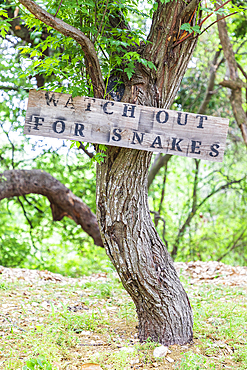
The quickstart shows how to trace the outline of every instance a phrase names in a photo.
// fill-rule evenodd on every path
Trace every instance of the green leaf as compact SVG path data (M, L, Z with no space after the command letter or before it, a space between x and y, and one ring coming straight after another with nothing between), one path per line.
M107 151L107 146L103 144L99 144L99 149L105 151Z
M197 25L192 27L191 27L193 31L200 34L202 31L201 31L199 26Z
M149 68L152 69L153 69L157 70L156 66L152 63L154 62L148 61L148 63L147 63Z
M130 80L131 78L134 73L135 67L134 62L129 62L131 63L128 63L126 68L124 69L124 73L125 71L127 75Z
M190 32L192 32L192 29L189 23L185 23L181 25L180 29L183 30Z

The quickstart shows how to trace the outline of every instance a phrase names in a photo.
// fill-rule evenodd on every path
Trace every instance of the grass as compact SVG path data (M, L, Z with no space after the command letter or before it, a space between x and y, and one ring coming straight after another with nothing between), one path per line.
M96 282L88 281L84 283L74 282L65 284L48 282L43 285L25 282L9 283L0 280L0 300L3 304L0 313L0 370L27 370L44 369L48 370L63 369L80 369L82 364L89 362L99 363L102 369L128 370L132 369L179 369L183 370L216 369L247 369L247 309L246 289L209 285L193 285L187 280L184 284L190 298L194 314L194 344L186 346L169 346L171 352L168 356L175 361L170 363L165 359L157 359L152 356L153 350L158 344L150 342L140 344L137 338L137 321L134 305L118 280L109 274L105 281Z

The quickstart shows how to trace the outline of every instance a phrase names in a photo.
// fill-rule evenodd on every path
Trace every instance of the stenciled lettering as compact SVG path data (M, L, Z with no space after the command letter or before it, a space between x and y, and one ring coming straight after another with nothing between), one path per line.
M162 149L161 140L160 136L157 136L150 147L155 148L155 145L159 145L157 147L158 149Z
M207 120L207 116L197 115L196 118L199 118L199 126L198 124L197 128L204 128L203 125L203 121L204 119Z
M85 111L91 111L90 107L91 109L91 103L96 101L94 98L86 97L85 96L84 101L86 101L86 99L90 99L90 100L87 105L87 109L86 107Z
M178 151L182 152L181 147L178 145L184 140L182 139L178 139L178 140L177 142L177 138L172 138L172 146L171 150Z
M112 107L114 104L114 102L110 101L106 102L103 106L103 111L104 113L110 115L108 114L113 114L113 112L108 112L107 109L108 104L111 104Z
M134 115L136 106L134 105L124 104L124 108L122 116L124 117L128 117L128 112L132 112L131 113L129 117L130 118L135 118L135 116Z
M64 132L65 130L65 122L62 120L58 120L54 122L52 126L54 132L60 134ZM61 124L61 128L59 132L57 129L57 125L60 124Z
M72 96L70 96L65 105L65 108L75 109ZM71 105L70 107L68 106Z
M35 130L39 130L39 127L37 126L42 126L42 123L39 123L40 119L43 123L44 122L44 118L43 117L33 116L35 123L33 129Z
M198 151L195 150L200 149L201 141L196 141L192 140L191 145L191 152L189 153L199 154L201 153L200 150Z
M220 145L219 145L215 143L211 145L210 148L212 150L209 154L209 156L213 157L217 157L219 155L219 151L216 149L219 149Z
M115 141L120 141L121 139L121 134L122 130L120 128L117 128L113 129L113 135L115 136L112 136L112 140Z
M83 131L84 129L84 125L80 123L75 123L75 131L74 136L79 136L84 137Z
M135 132L132 133L134 134L133 137L131 144L136 144L135 141L136 138L137 140L141 146L141 144L142 144L145 133L141 133L141 137L140 138L139 133Z
M169 116L168 112L164 111L166 110L162 110L158 112L157 111L156 118L157 122L161 123L163 124L167 122L169 118ZM163 122L161 119L162 119L161 114L164 113L165 115Z
M50 105L50 103L53 102L54 106L57 106L59 98L57 99L55 99L55 95L53 92L50 98L49 93L50 92L46 92L45 95L47 105L51 106Z
M181 118L183 113L181 112L177 112L178 114L177 123L178 125L182 125L183 126L187 124L188 113L185 114L184 124L183 122L182 124Z

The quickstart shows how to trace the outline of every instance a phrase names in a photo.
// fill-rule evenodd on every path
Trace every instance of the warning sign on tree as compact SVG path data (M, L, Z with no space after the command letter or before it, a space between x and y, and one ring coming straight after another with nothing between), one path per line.
M150 107L88 97L73 97L68 94L30 90L24 132L28 135L36 135L94 143L166 153L214 161L222 161L224 153L229 122L228 119Z

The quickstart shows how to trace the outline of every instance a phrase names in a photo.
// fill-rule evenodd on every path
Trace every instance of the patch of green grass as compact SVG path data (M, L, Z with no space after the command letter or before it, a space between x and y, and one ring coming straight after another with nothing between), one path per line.
M120 370L129 369L130 367L131 360L135 358L137 354L137 350L133 350L135 351L130 353L125 351L109 352L104 352L92 357L92 360L100 364L103 368L104 369L108 369L107 365L112 365L114 370Z
M0 279L0 290L10 290L11 288L10 284L4 281L1 281Z
M89 295L91 296L103 299L114 297L116 295L120 294L123 290L122 284L119 280L115 278L111 278L111 280L104 282L96 282L98 281L91 282L87 282L80 287L83 289L92 289L92 293Z
M39 357L37 358L33 358L26 360L26 364L23 368L22 370L52 370L52 366L49 361L48 361L43 357Z
M23 283L21 282L15 282L15 283L3 280L4 279L0 278L0 292L1 290L3 291L8 290L12 290L14 291L16 289L21 288L23 287Z
M99 310L96 310L89 313L85 312L84 312L80 314L72 314L67 312L61 313L60 312L61 319L60 323L62 327L66 330L73 331L76 333L79 333L86 330L93 331L97 329L95 328L99 328L99 325L109 325L109 322L104 318Z
M211 369L216 369L216 368L215 364L211 363L207 364L207 360L205 356L198 354L192 353L194 352L188 351L190 352L185 353L181 360L180 360L179 364L176 365L175 369L180 370L192 370Z
M246 291L237 287L227 287L211 285L202 285L192 290L188 287L194 315L194 337L202 340L204 353L208 356L218 356L230 360L238 361L238 368L247 369L247 353L245 348L245 344L247 340L246 324L247 320L246 299Z

